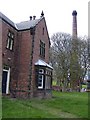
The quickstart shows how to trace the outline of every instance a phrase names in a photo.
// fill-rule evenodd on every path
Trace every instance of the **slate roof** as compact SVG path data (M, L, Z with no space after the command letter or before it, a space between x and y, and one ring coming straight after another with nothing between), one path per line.
M44 61L40 59L34 64L37 65L48 67L52 69L54 68L48 64Z
M16 24L18 30L28 29L33 27L37 25L38 23L42 18L39 19L31 20L18 23L19 24Z
M29 29L37 25L38 23L43 17L42 17L39 19L32 20L20 22L21 23L16 23L16 24L13 22L2 13L0 11L0 18L5 21L18 30L22 30Z

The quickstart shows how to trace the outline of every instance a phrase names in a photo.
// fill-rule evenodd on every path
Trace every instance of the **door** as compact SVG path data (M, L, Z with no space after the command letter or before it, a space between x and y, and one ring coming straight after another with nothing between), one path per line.
M2 93L8 94L9 92L9 88L10 76L10 68L6 69L3 69L2 82Z
M8 71L3 71L2 82L2 93L6 93L7 81Z

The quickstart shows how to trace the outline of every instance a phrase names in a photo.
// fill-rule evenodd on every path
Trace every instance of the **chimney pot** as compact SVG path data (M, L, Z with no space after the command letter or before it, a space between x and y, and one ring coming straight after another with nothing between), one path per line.
M33 20L35 20L36 16L33 16Z
M30 16L30 20L32 20L32 16Z

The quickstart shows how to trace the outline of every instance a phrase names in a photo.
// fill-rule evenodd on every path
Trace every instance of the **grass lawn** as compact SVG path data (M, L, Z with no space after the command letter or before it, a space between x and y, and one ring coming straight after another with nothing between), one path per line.
M2 102L2 117L5 118L88 118L88 93L71 93L55 92L54 90L53 95L54 96L50 99L38 99L24 100L15 99L11 98L3 97Z

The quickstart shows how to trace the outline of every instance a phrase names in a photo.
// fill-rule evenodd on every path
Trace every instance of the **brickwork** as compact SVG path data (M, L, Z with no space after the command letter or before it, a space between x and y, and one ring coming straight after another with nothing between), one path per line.
M12 88L15 89L16 85L15 86L16 82L15 80L13 83L13 81L15 78L14 77L16 73L15 72L16 67L14 63L14 57L15 53L14 55L16 49L14 48L16 48L17 38L17 31L12 27L6 23L7 22L2 21L2 61L3 67L2 65L3 69L5 65L9 66L11 71L10 74L11 72L10 76L11 80L10 78L10 84L12 87L13 88L10 87L11 90ZM10 50L6 48L7 43L7 39L8 31L11 30L14 34L15 35L14 40L14 46L13 51L10 51Z
M2 117L1 118L2 115L2 96L1 98L2 92L2 88L1 90L2 86L1 88L2 82L2 22L0 18L0 29L1 27L0 32L0 112L1 116L0 114L0 120Z
M72 25L73 23L72 28L72 35L75 40L77 37L77 12L74 10L72 14L73 16L73 21Z
M48 98L52 98L52 91L50 90L39 90L34 93L34 97L38 97L39 99Z
M40 23L37 25L35 33L35 37L34 48L34 52L33 57L34 55L33 59L33 63L32 76L32 81L31 86L32 84L32 88L33 94L35 92L36 93L38 91L36 87L35 78L35 63L39 60L37 59L41 59L48 63L49 61L49 41L47 29L44 18L41 22L40 20ZM45 59L41 58L40 53L40 41L41 39L44 43L45 41L45 48L46 46L45 51ZM43 93L40 93L40 95L44 96L43 95ZM44 29L44 36L43 33L43 27ZM39 94L37 95L39 96Z
M39 60L37 59L41 59L47 63L49 63L49 49L50 43L47 28L45 21L45 18L42 18L39 22L35 27L35 36L31 35L31 31L30 29L21 31L16 29L6 22L2 20L2 47L3 45L2 49L3 53L2 51L3 66L3 68L5 64L6 65L10 67L10 88L9 86L11 96L15 97L19 97L24 98L32 97L36 96L33 94L37 94L39 96L45 97L44 96L46 93L47 95L45 96L49 96L49 92L47 91L38 91L36 87L35 74L35 63ZM7 35L9 30L11 30L14 34L14 46L13 51L10 50L6 48L7 42ZM42 58L40 55L40 40L42 40L45 44L45 58ZM33 46L32 48L32 43L34 40ZM32 55L32 51L33 49L33 53ZM31 94L30 95L30 96L27 95ZM32 56L34 57L31 57Z

